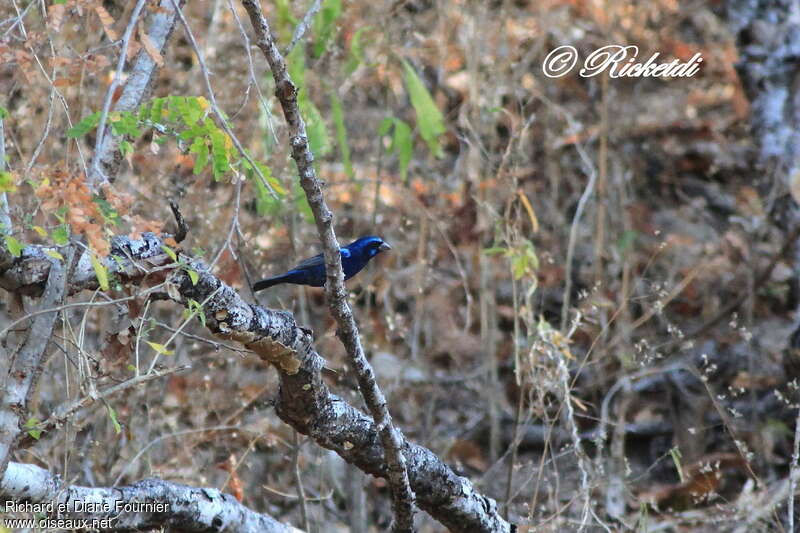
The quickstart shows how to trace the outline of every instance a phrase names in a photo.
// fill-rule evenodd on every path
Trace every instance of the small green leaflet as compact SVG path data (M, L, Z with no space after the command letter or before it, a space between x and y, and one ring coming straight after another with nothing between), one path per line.
M117 417L117 415L115 411L110 405L106 404L107 409L109 417L111 420L116 434L121 433L122 429Z
M108 269L95 257L94 253L90 253L90 260L92 264L97 279L101 289L106 292L110 290L109 283Z
M412 66L407 61L402 60L405 76L405 82L411 102L416 114L418 128L422 137L426 142L432 154L437 158L443 155L438 139L446 131L442 114L436 105L432 97Z
M391 148L397 154L401 177L402 182L407 182L408 173L408 169L413 153L412 131L409 125L400 119L395 119L394 136L392 141Z
M14 182L13 176L10 172L6 171L0 171L0 193L6 192L9 193L15 192L17 189L16 185Z
M52 231L51 236L53 240L56 244L61 246L66 245L69 241L69 229L66 223L58 226Z
M36 440L40 439L42 433L42 429L36 429L41 420L33 417L27 420L23 426L29 436Z
M177 255L173 249L166 245L161 245L162 250L174 261L177 261Z
M157 353L167 355L174 355L174 350L169 350L162 344L157 343L148 341L146 341L149 346L154 349Z
M325 50L335 31L335 24L342 11L341 0L325 0L320 11L315 17L313 27L315 36L314 51L315 58L320 57Z
M191 281L193 286L196 286L199 280L199 275L196 271L191 269L187 269L187 273Z
M101 112L98 111L84 118L77 124L67 131L67 138L78 138L92 131L99 123Z
M20 257L24 247L17 239L10 235L5 235L5 242L6 246L11 254L15 257Z
M370 25L357 30L351 40L348 60L345 66L345 71L347 75L351 74L357 69L359 65L365 61L365 57L363 47L361 40L362 35L366 30L371 29Z
M45 254L52 258L63 261L64 259L63 255L58 252L54 250L45 250Z

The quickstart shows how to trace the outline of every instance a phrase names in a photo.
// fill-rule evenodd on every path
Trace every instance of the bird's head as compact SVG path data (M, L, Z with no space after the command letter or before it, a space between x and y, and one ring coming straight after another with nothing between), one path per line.
M376 236L365 236L353 242L347 247L352 252L361 253L366 258L371 259L381 252L386 250L390 250L391 246L381 238Z

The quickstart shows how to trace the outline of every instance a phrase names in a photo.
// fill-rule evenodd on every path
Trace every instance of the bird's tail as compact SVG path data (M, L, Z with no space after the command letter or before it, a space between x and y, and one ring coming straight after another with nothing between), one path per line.
M253 285L253 291L255 292L263 290L278 284L286 282L286 275L280 275L261 280L257 282Z

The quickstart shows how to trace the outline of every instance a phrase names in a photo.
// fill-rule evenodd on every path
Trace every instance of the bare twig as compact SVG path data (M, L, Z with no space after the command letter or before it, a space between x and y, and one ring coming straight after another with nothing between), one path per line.
M289 55L297 43L303 36L311 24L313 18L320 9L321 5L321 0L314 0L313 3L301 21L297 25L294 31L293 35L289 44L283 52L285 56Z
M78 411L91 405L98 400L105 399L115 394L154 380L191 368L190 366L185 365L161 370L155 370L148 374L135 376L123 382L100 391L94 396L86 396L75 401L67 405L63 405L55 409L53 413L43 422L36 429L47 431L62 424L71 416Z
M326 294L330 310L337 322L339 336L346 349L355 369L361 392L379 430L383 444L389 483L392 490L395 519L393 530L397 532L413 531L413 517L414 495L411 490L403 454L401 437L394 427L383 394L377 385L373 371L366 358L352 311L347 300L341 261L340 249L333 226L333 215L327 205L313 165L313 155L310 150L303 120L300 114L297 99L297 89L289 77L286 63L278 48L267 21L263 15L259 4L253 0L243 0L243 4L249 15L256 34L256 44L261 49L269 64L276 84L276 95L281 103L291 136L292 156L297 165L301 184L313 213L323 247L326 269Z

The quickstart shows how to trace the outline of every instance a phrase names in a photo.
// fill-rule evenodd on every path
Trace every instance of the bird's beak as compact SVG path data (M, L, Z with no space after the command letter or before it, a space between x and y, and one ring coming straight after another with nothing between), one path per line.
M385 251L390 250L393 248L385 241L381 243L379 247L379 251Z

